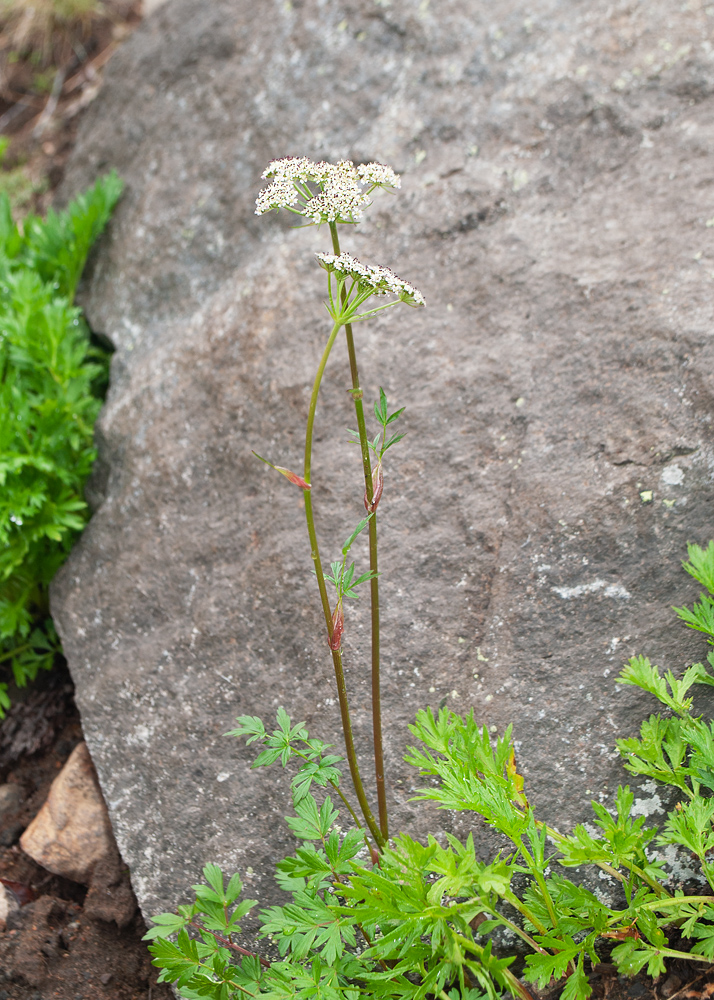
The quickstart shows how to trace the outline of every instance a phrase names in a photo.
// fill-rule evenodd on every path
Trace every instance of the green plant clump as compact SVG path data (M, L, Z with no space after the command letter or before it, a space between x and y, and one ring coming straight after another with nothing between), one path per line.
M563 834L536 817L517 767L511 730L496 738L470 714L464 719L447 709L418 711L406 759L428 782L416 797L450 811L471 812L497 831L509 845L487 864L478 858L472 837L416 840L405 833L389 836L383 765L379 687L379 618L376 511L385 490L384 453L403 436L392 428L404 408L391 412L383 390L374 406L378 436L368 437L351 325L396 304L424 305L422 293L384 267L365 264L340 250L336 227L357 223L375 188L397 189L400 179L386 166L316 163L301 157L271 162L264 176L271 181L256 201L258 215L280 207L329 228L333 253L317 253L317 261L327 272L327 308L333 324L318 366L308 410L302 474L272 465L303 492L310 547L334 669L352 789L342 786L342 758L280 708L272 733L257 716L241 716L231 734L261 747L254 768L278 763L290 770L294 814L285 819L300 845L277 865L277 881L289 900L260 911L260 935L271 943L270 957L251 953L240 944L241 923L257 902L243 899L240 876L228 880L214 863L204 869L205 884L194 886L195 902L156 916L147 937L162 980L174 983L183 997L222 1000L261 996L276 1000L355 1000L359 997L395 1000L490 1000L507 995L533 1000L529 984L562 986L562 1000L586 1000L592 993L588 972L606 957L623 974L663 974L668 959L714 963L714 797L714 726L691 713L694 685L714 685L714 655L687 668L680 680L637 656L623 669L619 683L641 687L659 700L665 710L643 722L640 736L617 744L627 770L673 788L679 800L660 833L633 813L634 795L628 786L618 787L614 814L594 801L594 826ZM321 378L340 329L344 328L364 483L365 516L347 538L328 575L323 572L314 513L311 474L313 430ZM377 817L372 813L354 749L341 649L345 620L344 598L356 598L355 587L370 582L373 733ZM692 610L678 609L680 618L714 642L714 542L705 550L691 545L685 568L708 590ZM687 896L671 882L664 860L651 850L654 844L680 846L696 860L703 893ZM589 866L609 877L620 899L592 892L566 873ZM525 956L520 978L513 969L515 957L493 947L494 931L516 937ZM359 573L347 559L358 534L369 529L369 570ZM362 308L374 296L392 296L384 305ZM348 813L339 813L333 793Z
M86 522L87 508L82 491L94 461L93 426L101 404L100 391L106 380L106 353L91 345L89 331L78 308L73 305L75 291L90 248L104 228L122 190L121 180L112 172L60 213L50 211L45 219L29 215L20 229L13 221L7 195L0 192L0 664L11 669L18 687L34 679L39 669L49 669L60 646L49 615L48 585ZM7 684L0 682L0 718L9 706Z
M402 833L378 855L367 850L364 828L340 829L339 813L328 795L317 801L310 788L329 785L341 796L339 758L279 709L276 729L268 734L259 718L243 716L233 733L263 747L253 766L297 765L291 784L295 815L285 819L301 846L277 865L277 882L292 898L288 903L261 911L261 935L277 944L281 959L272 962L245 952L239 945L240 922L257 902L239 899L243 884L236 874L227 883L216 864L203 869L207 885L194 886L195 902L156 917L147 937L163 980L177 983L182 997L230 1000L242 997L355 999L359 996L453 1000L505 996L532 998L527 982L542 988L562 980L562 1000L583 1000L592 994L587 972L605 957L623 974L634 975L644 968L654 977L665 973L667 958L714 963L714 797L714 724L691 714L693 686L714 684L714 651L707 662L690 665L679 679L640 656L631 659L617 681L642 688L661 701L664 711L643 721L640 736L617 742L626 770L673 788L679 798L660 833L632 814L634 795L627 785L618 788L614 815L593 800L595 834L580 826L567 836L536 819L516 766L510 730L495 741L471 714L463 719L447 709L419 711L412 732L419 744L409 749L406 760L434 782L415 796L449 810L474 812L512 844L488 864L477 859L472 837L422 843ZM681 619L714 642L714 544L705 550L691 545L686 569L708 589L693 609L676 609ZM703 894L691 896L671 887L666 863L651 850L653 844L681 846L696 861ZM594 866L619 884L623 902L617 907L565 876L568 869ZM489 935L500 926L520 938L527 950L522 980L510 970L514 957L494 954ZM674 938L692 942L687 951L670 945Z

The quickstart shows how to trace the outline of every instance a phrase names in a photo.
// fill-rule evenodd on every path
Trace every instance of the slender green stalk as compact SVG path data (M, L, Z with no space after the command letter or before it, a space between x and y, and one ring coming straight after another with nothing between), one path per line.
M371 622L371 680L373 732L375 775L380 827L384 840L388 840L389 834L382 733L380 668L380 622L377 537L377 518L376 511L368 524L370 568L373 574L370 584ZM345 332L352 383L352 393L357 421L367 500L372 503L373 491L371 465L357 361L351 324L345 324ZM334 253L339 256L340 249L337 224L329 223ZM341 294L342 302L346 300L347 294L343 285Z
M513 995L523 998L523 1000L533 1000L533 996L527 988L518 979L509 969L503 969L502 973L507 982L509 988ZM479 960L482 960L485 952L485 948L468 939L460 935L456 935L463 947L475 954Z
M679 896L654 901L638 905L640 909L657 910L673 905L684 904L690 905L701 904L706 904L710 905L714 904L714 896Z
M558 922L553 903L548 890L547 885L534 859L519 839L516 843L530 870L532 875L540 889L554 929L557 927Z
M348 763L353 784L363 816L378 846L383 846L384 839L369 806L361 779L355 749L340 650L332 650L332 655ZM303 479L310 485L313 429L319 389L326 364L342 323L334 325L318 366L310 401L306 431ZM321 562L314 521L311 490L304 490L306 520L311 550L328 636L332 637L332 615Z
M547 929L533 912L509 889L502 893L502 898L508 902L537 929L540 934L547 934Z
M496 909L494 908L490 910L492 915L506 926L510 928L512 932L526 942L535 951L541 954L549 954L547 950L540 945L525 931L515 923L511 921ZM455 934L456 940L469 941L465 938L458 934ZM545 933L544 929L541 933Z
M31 643L27 643L16 648L0 656L0 662L4 661L18 655L28 649L32 648Z

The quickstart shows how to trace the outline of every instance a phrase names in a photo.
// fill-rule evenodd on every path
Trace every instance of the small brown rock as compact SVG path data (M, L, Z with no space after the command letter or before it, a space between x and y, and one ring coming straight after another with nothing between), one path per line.
M20 908L13 893L7 888L0 883L0 932L6 929L8 920L11 914Z
M98 861L111 853L114 843L109 819L86 744L82 742L74 750L52 785L46 802L22 836L20 842L22 850L48 871L88 885L93 871Z
M667 977L667 978L660 988L660 993L663 998L668 998L674 995L679 990L682 985L682 981L680 977L673 973Z

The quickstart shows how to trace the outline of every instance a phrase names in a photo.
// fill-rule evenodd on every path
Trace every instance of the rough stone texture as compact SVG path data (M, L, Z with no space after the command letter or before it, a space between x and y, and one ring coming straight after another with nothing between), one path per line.
M8 919L20 908L12 892L4 885L0 883L0 932L6 929Z
M23 801L22 789L17 784L4 784L0 786L0 821L18 811Z
M90 322L116 344L112 389L99 425L100 463L90 491L97 513L54 587L53 608L76 685L86 736L143 911L172 907L209 859L245 873L249 896L270 899L274 861L292 842L281 817L289 809L282 776L248 771L252 752L221 736L240 712L270 717L281 703L319 735L339 743L338 716L297 491L250 457L250 449L297 468L309 389L327 328L313 251L329 249L327 233L251 214L261 171L271 157L287 154L383 160L403 172L403 192L379 198L364 226L346 235L343 245L363 259L387 264L426 292L427 310L397 309L357 329L367 399L383 384L393 402L407 406L405 440L390 454L380 514L387 766L394 829L467 832L469 821L408 803L418 779L401 761L415 709L445 703L501 730L512 721L521 764L539 814L562 827L587 817L592 795L607 803L623 773L612 746L652 708L650 699L613 683L622 660L638 651L674 667L703 656L702 642L676 624L669 606L693 600L698 588L678 568L687 540L705 543L712 533L714 86L710 17L700 2L583 0L442 0L272 2L173 0L150 17L114 59L103 92L85 119L67 180L66 197L112 166L127 179L126 192L83 294ZM313 490L324 554L331 558L362 510L358 458L343 429L353 425L343 350L331 359L318 418ZM349 608L344 646L360 755L368 763L367 604ZM656 816L661 801L645 789L637 807Z
M103 859L115 852L109 819L86 743L79 743L72 752L57 778L53 781L47 800L19 840L24 852L49 871L89 886L95 866Z

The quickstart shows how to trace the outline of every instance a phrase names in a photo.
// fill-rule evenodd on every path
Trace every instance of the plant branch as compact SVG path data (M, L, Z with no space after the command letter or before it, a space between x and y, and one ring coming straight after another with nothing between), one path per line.
M533 996L530 992L510 970L504 969L502 973L507 981L509 988L514 996L518 996L524 1000L534 1000ZM469 939L459 935L462 944L478 957L482 961L485 949ZM441 991L440 996L445 992Z
M359 771L354 742L340 649L335 649L332 653L347 759L354 788L364 818L378 846L383 846L384 839L369 807ZM341 325L338 321L333 328L320 360L314 382L309 407L306 430L303 477L306 483L310 484L313 430L319 390L325 367ZM305 490L303 494L305 503L305 511L312 558L318 585L328 637L332 638L332 615L321 562L315 527L311 490Z
M388 815L385 783L381 707L380 652L380 618L378 568L377 519L375 512L369 523L369 543L370 569L373 575L370 582L371 622L371 666L372 714L375 773L380 829L385 842L389 837ZM367 501L371 504L373 497L373 487L370 456L356 354L351 324L345 324L345 332L352 383L352 393L358 428ZM336 223L329 223L334 253L339 256L340 248ZM346 294L343 286L341 295L343 306L346 301Z
M256 953L245 949L233 942L228 938L211 929L207 928L200 923L191 920L190 925L201 931L209 933L215 938L218 943L244 956L257 958L263 967L268 968L271 966L271 962Z

